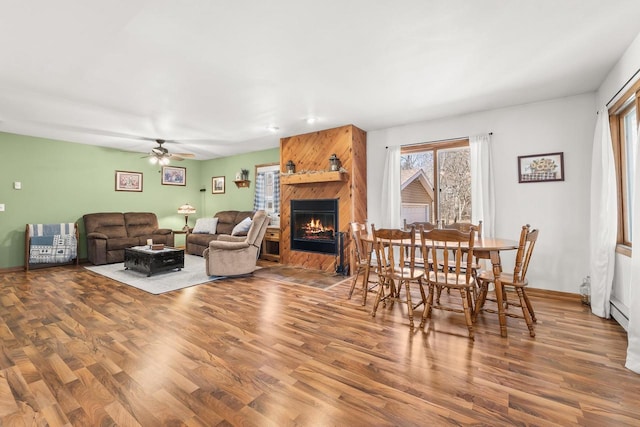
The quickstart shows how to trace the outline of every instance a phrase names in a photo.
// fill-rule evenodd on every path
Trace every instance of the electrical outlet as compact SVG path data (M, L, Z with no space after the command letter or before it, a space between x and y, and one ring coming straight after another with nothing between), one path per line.
M14 189L16 190L20 190L21 188L21 182L16 181L15 183L14 181Z
M4 212L5 210L5 204L0 204L0 212Z

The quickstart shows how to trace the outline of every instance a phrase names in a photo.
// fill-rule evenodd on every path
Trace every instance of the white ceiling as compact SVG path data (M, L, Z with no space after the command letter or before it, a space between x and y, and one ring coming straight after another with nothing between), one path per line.
M178 140L169 151L189 152L204 160L279 146L282 137L349 124L371 131L428 119L594 91L640 31L640 0L315 0L187 0L58 0L54 1L0 0L0 131L51 138L147 153L154 144L139 137ZM317 117L315 124L307 124L307 117ZM280 128L274 133L267 129L271 124Z

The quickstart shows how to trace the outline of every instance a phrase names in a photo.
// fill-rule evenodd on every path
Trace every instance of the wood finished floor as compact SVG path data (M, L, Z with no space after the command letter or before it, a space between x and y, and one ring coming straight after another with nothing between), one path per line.
M616 322L595 317L575 297L539 291L530 293L538 319L535 338L530 338L524 321L508 318L509 338L500 338L496 316L488 313L479 315L474 342L468 339L461 314L436 311L424 330L410 331L404 304L380 309L375 319L369 316L374 298L363 308L359 294L347 301L348 282L325 290L258 277L218 281L157 296L109 280L77 266L0 274L0 426L230 426L381 426L470 425L609 426L640 425L640 376L625 369L626 334Z

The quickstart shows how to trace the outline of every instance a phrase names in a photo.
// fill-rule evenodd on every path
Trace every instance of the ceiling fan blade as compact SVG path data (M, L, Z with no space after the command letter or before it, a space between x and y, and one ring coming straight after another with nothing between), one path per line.
M171 153L172 156L178 156L184 158L195 158L195 155L190 153Z

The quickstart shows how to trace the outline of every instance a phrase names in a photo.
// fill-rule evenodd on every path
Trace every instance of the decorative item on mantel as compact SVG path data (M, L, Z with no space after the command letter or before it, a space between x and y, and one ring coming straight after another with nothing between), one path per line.
M249 178L249 170L245 169L241 169L241 174L242 180L248 180Z
M287 174L291 174L295 173L295 165L293 161L291 160L289 160L286 164L286 172Z
M183 231L188 231L189 229L188 222L188 218L189 214L194 214L196 213L196 209L188 203L185 204L179 207L177 213L186 215L185 216L185 224L183 228Z
M331 155L330 159L329 157L330 166L330 170L333 171L339 171L341 166L339 158L337 157L335 153Z

